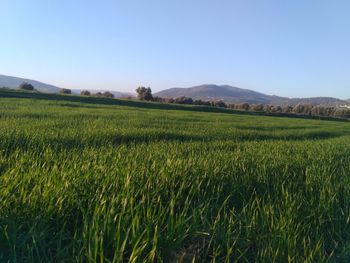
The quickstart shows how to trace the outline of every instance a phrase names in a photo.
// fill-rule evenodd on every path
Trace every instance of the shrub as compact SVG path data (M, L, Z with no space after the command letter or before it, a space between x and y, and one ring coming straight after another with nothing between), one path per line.
M236 105L236 108L242 110L249 110L250 109L250 105L247 103L243 103Z
M262 104L254 104L256 105L252 105L251 110L254 111L263 111L264 109L264 105Z
M175 98L175 103L182 104L191 104L193 103L193 99L188 97L182 96L181 97Z
M212 103L212 106L225 108L228 106L221 100L217 101L213 101Z
M298 104L293 107L293 112L297 113L298 114L310 115L311 113L311 111L313 107L311 104Z
M24 82L20 84L18 88L19 89L23 90L32 91L34 90L34 86L31 84L27 82Z
M271 110L272 106L268 104L267 104L265 105L264 106L263 111L267 113L270 112L271 112Z
M61 94L71 94L72 93L70 89L68 89L62 88L60 91Z
M102 95L103 97L110 98L114 98L114 94L108 91L105 91Z
M114 98L114 94L108 91L104 91L106 92L101 93L103 92L98 92L94 94L93 95L93 96L100 97L110 98Z
M282 108L282 112L285 113L291 113L293 111L293 107L289 105L284 105Z
M82 90L80 94L86 96L90 96L91 95L90 91L86 90L83 90L83 92Z
M176 101L172 98L163 98L163 101L166 103L173 103Z
M313 107L311 111L311 115L316 116L327 116L327 109L325 107L321 106L316 106L314 107Z
M275 105L270 108L270 112L281 113L282 111L282 107L278 105Z
M346 118L350 118L350 109L342 108L338 108L334 110L334 114L332 114L336 117Z
M198 100L194 100L193 103L193 105L202 105L209 106L212 104L208 101Z
M160 97L157 96L153 98L153 101L161 103L164 102L164 99Z

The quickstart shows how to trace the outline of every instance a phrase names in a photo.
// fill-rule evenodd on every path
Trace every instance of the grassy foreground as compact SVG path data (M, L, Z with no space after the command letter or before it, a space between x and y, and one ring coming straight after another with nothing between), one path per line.
M323 121L173 110L162 110L113 105L103 105L64 101L0 98L0 262L350 262L350 122Z

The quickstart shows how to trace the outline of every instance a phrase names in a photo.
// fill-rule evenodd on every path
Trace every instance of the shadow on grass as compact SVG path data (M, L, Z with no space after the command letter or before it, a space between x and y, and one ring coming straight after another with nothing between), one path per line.
M314 129L319 127L317 126L306 126L308 125L300 126L274 126L270 125L272 126L236 126L235 128L240 130L257 131L275 131L279 130L283 131L292 130L298 130L302 131L308 129Z
M308 119L327 120L348 122L348 119L344 119L331 117L311 116L302 115L286 113L275 113L255 112L214 107L209 106L187 105L173 104L152 102L136 101L131 100L115 99L95 97L87 97L76 95L69 95L26 92L22 91L0 88L0 98L19 98L40 99L58 101L63 101L85 103L94 104L115 105L149 109L176 110L204 112L222 113L246 115L263 116L283 117L294 118ZM75 107L71 105L68 107Z
M335 138L341 136L341 134L323 131L321 132L310 132L302 134L282 134L276 135L253 133L238 133L230 135L224 137L220 136L214 136L188 135L184 134L167 132L159 133L123 134L109 134L92 137L64 137L60 138L54 137L38 138L29 138L24 136L18 135L2 139L0 142L0 148L5 149L4 153L10 154L17 150L25 151L30 150L36 150L41 151L48 147L57 150L81 150L85 148L117 147L121 145L126 145L149 144L161 142L207 142L221 141L225 142L234 141L240 142L261 141L272 141L276 140L281 141L297 141L320 140Z
M209 107L205 106L195 106L172 104L165 104L153 102L135 101L131 100L115 99L104 98L94 97L86 97L75 95L48 94L42 93L34 93L17 91L4 89L0 89L0 97L7 98L21 98L40 99L57 101L61 101L74 102L95 104L114 105L136 107L150 109L177 110L209 112L236 113L244 114L257 115L256 113L236 111L222 108ZM65 106L75 107L69 104L64 105ZM80 108L80 105L75 106Z
M310 132L306 132L302 134L280 134L276 135L272 134L241 134L237 135L237 138L241 141L267 141L274 140L295 141L317 140L322 140L334 138L342 136L342 134L333 132L321 131L314 131Z

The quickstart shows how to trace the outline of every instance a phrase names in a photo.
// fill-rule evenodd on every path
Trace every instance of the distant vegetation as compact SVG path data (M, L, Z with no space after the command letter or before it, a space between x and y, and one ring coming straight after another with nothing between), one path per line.
M35 90L39 92L50 93L58 93L60 89L58 87L44 83L34 80L9 76L3 75L0 74L0 87L6 87L12 89L17 89L23 82L28 83L35 87Z
M108 91L102 92L98 92L94 94L93 95L90 91L86 90L82 90L84 91L81 91L80 95L87 96L101 97L108 98L114 98L114 97L113 93L112 93Z
M218 103L222 101L227 104L240 104L244 102L248 103L251 105L259 104L270 105L290 105L294 106L298 104L302 104L321 105L325 107L335 107L338 105L350 105L350 101L346 100L340 100L335 98L327 97L303 98L290 98L268 95L251 90L243 89L226 85L201 85L189 88L176 88L168 89L152 94L154 101L160 101L156 98L179 98L183 97L190 98L194 101L214 101ZM24 82L29 83L35 87L35 91L45 93L60 93L61 89L55 86L47 84L34 80L15 77L0 75L0 87L6 87L12 89L17 89L20 84ZM128 93L117 92L113 91L114 97L132 99L132 95ZM106 96L101 92L93 91L89 91L91 94L96 92L96 96L102 97ZM138 97L143 100L151 100L150 97L143 98L139 93ZM72 93L76 92L79 93L82 91L72 90ZM186 104L180 100L179 103ZM88 96L85 93L81 95ZM145 87L139 87L146 89ZM143 93L144 95L148 93Z
M335 98L327 97L301 98L290 98L265 94L251 90L234 87L227 85L218 85L208 84L186 88L176 88L166 89L156 93L155 96L173 98L184 96L192 98L193 100L212 101L219 101L221 100L228 104L239 104L245 102L251 104L287 105L305 104L320 105L329 107L333 107L337 105L346 103L347 102Z
M87 90L83 90L83 92L82 90L80 94L86 96L90 96L91 94L91 92Z
M63 94L72 94L72 91L69 89L62 88L61 90L60 88L60 93Z
M119 100L96 97L72 96L12 91L1 91L0 96L18 96L13 98L0 98L0 262L350 262L350 256L350 150L350 122L276 118L248 115L247 111L237 111L243 114L230 114L195 112L195 108L214 111L235 112L224 108Z
M107 91L103 92L98 92L95 94L92 95L94 96L101 97L110 98L114 98L114 96L111 92Z
M263 112L267 114L271 114L270 113L288 116L292 115L307 116L333 117L340 118L350 118L350 108L332 107L328 107L317 105L299 103L295 105L290 105L286 104L282 105L256 104L242 103L234 104L232 103L228 104L221 100L213 101L193 100L192 98L183 96L174 98L162 98L157 96L153 97L150 87L147 90L147 100L151 100L162 103L172 103L194 105L199 105L233 109L256 112ZM143 87L138 89L135 91L139 94L138 99L145 100L146 89Z
M258 115L266 115L286 117L330 119L336 118L337 119L350 119L350 109L345 107L333 107L315 106L308 104L299 104L294 106L288 105L281 106L258 104L251 105L247 103L233 104L227 104L222 101L203 101L185 97L173 98L167 98L153 97L152 92L148 98L152 98L152 101L158 103L148 103L145 99L136 101L133 97L125 97L124 100L104 100L107 98L109 99L115 96L110 92L98 92L94 94L88 91L83 91L80 96L61 96L57 94L35 93L28 94L20 92L17 92L4 88L0 90L0 97L34 98L54 100L66 100L79 102L109 104L107 105L123 105L159 109L180 109L188 111L219 112Z
M19 89L21 90L32 91L34 90L34 86L31 84L27 82L24 82L20 84L18 88Z
M148 88L142 87L138 87L136 90L137 95L140 100L152 101L154 100L151 89L149 86Z

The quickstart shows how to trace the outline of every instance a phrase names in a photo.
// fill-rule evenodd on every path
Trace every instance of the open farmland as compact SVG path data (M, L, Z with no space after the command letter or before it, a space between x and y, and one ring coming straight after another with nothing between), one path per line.
M0 262L218 262L350 262L350 122L309 120L221 113L215 113L138 107L135 101L131 106L109 105L64 101L11 98L0 98Z

